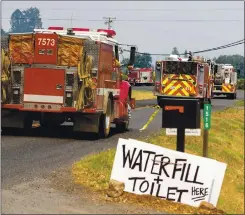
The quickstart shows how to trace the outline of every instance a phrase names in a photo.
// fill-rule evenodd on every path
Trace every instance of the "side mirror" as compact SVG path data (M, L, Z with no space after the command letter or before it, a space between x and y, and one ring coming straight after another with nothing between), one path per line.
M135 57L136 47L131 47L130 54L130 59L128 65L129 66L133 66L135 62Z
M118 46L115 46L115 57L118 61L119 59L119 51Z
M217 73L218 69L218 65L214 65L214 73Z

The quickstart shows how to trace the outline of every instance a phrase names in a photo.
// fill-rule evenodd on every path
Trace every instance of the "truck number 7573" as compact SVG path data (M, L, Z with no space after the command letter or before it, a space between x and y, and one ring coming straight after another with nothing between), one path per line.
M47 46L51 45L49 46L55 46L55 39L45 38L38 38L38 45Z

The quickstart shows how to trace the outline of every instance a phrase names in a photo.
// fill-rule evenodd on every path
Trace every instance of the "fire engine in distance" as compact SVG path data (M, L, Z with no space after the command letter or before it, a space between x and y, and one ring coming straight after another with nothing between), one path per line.
M210 104L211 103L213 87L212 80L212 72L211 65L205 61L205 59L201 57L193 57L189 59L187 58L181 58L176 55L171 55L164 60L156 62L155 70L156 74L154 91L154 95L156 95L158 100L163 97L172 98L196 98L200 99L202 105L205 97Z
M236 99L237 89L237 73L233 66L230 64L215 64L214 67L214 95L225 95L230 99Z
M153 75L154 77L154 72L152 68L133 68L130 72L129 70L128 78L128 82L132 85L137 86L142 85L146 85L150 86L154 85L154 80Z

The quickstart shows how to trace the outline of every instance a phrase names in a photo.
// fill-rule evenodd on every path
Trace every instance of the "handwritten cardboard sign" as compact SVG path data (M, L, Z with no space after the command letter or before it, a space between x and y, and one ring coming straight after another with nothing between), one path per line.
M198 207L201 201L206 201L216 206L220 192L227 164L210 159L197 156L168 149L162 147L131 139L126 140L120 138L118 144L111 176L111 179L126 183L124 191L141 195L150 195L169 200Z

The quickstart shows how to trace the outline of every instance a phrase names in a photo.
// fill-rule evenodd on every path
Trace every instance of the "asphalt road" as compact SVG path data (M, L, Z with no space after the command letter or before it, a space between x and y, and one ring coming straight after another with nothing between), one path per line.
M2 177L2 188L4 191L2 194L2 200L6 197L5 202L10 201L7 197L6 193L17 192L12 190L12 188L20 184L33 181L38 178L45 178L49 176L51 172L59 168L69 166L82 157L88 154L101 151L109 148L116 147L117 142L119 137L126 138L135 138L147 136L152 132L156 132L160 130L161 126L161 113L160 111L154 120L145 131L139 133L139 130L147 121L150 116L155 110L152 108L140 108L133 111L132 115L131 130L128 132L121 134L116 133L114 129L112 129L112 134L108 139L98 140L94 139L92 135L84 135L71 132L69 127L63 127L55 131L47 132L39 128L34 128L32 132L27 136L16 130L2 134L1 141L1 164L2 169L1 173ZM233 105L235 101L222 98L213 99L213 111L220 110ZM157 103L154 100L136 102L138 107L142 107L148 105L153 105ZM240 91L238 93L238 99L244 99L244 92Z
M144 86L134 86L131 88L137 90L141 90L152 91L154 88L154 86L146 86L142 85Z

